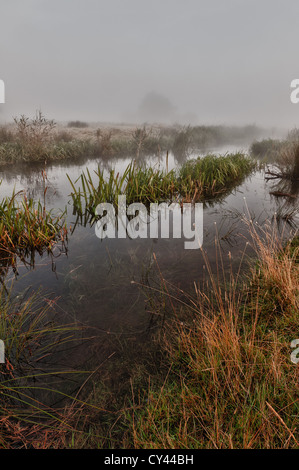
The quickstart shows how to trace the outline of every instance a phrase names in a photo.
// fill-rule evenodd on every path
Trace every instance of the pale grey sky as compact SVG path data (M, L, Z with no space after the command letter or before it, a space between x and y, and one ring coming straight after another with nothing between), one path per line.
M0 79L4 80L6 88L6 105L0 105L0 121L10 121L13 116L23 113L33 115L36 109L42 109L45 115L57 120L120 121L138 119L138 107L149 92L154 92L168 99L177 110L172 119L190 119L199 124L252 124L289 127L299 126L299 106L290 102L290 84L292 79L299 78L298 52L299 34L299 0L54 0L0 0Z

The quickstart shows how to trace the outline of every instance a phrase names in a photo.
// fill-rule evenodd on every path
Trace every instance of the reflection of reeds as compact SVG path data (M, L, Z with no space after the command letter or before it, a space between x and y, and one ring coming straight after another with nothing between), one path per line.
M278 208L272 219L274 221L280 226L283 224L285 225L286 223L290 227L295 230L296 228L296 219L298 215L298 209L294 208L287 207L281 206L283 207L278 207Z
M285 202L284 206L289 206L293 205L296 206L299 192L299 145L297 142L290 147L287 151L281 153L275 164L272 165L271 169L268 168L265 174L266 181L271 181L274 185L272 183L270 194L278 198L284 198Z

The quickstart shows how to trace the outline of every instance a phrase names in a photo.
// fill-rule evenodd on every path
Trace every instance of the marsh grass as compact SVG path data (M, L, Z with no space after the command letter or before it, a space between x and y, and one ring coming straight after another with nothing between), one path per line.
M250 153L254 156L252 157L258 158L264 160L268 162L275 162L283 150L290 146L290 141L284 141L276 139L264 139L262 140L253 142L250 148Z
M208 148L226 144L240 143L260 136L261 130L252 125L239 128L220 126L183 126L175 125L170 127L159 125L136 127L130 125L131 129L120 129L103 127L93 131L92 127L88 128L88 124L81 121L75 121L69 122L65 130L56 130L57 125L54 120L47 119L41 111L37 111L32 119L24 115L14 118L15 126L12 130L6 126L0 127L0 164L27 163L32 162L79 161L88 158L99 158L103 160L126 157L142 159L150 155L159 155L171 150L178 162L182 162L194 150L204 151Z
M184 163L179 172L180 193L186 198L201 200L216 196L228 190L237 184L241 183L245 176L251 173L255 167L255 163L244 155L240 153L215 156L217 155L208 155L191 160Z
M265 139L261 141L257 141L253 142L250 148L250 153L253 157L262 159L267 163L271 164L278 169L281 176L290 179L299 179L299 138L298 140L299 133L297 128L290 130L287 137L285 140Z
M173 141L172 146L172 150L176 159L179 161L185 160L194 149L192 147L194 143L193 139L195 132L194 128L190 126L184 126L179 128L178 128Z
M148 380L148 389L136 390L131 412L125 412L132 429L132 445L136 448L169 449L216 448L299 448L298 421L298 366L290 362L290 342L298 336L299 277L298 264L299 255L297 238L287 246L283 244L276 228L269 226L262 230L257 229L249 219L252 246L255 250L258 262L254 264L248 278L224 270L221 252L217 242L215 246L218 260L218 271L213 273L205 258L209 279L202 287L195 283L195 296L183 297L172 291L169 285L165 294L165 302L171 302L173 313L171 320L167 321L158 343L164 353L159 375ZM157 314L164 316L161 305L157 305Z
M28 151L25 147L15 142L0 144L0 163L3 164L24 163L39 162L45 163L66 161L70 160L75 161L83 160L87 158L98 157L100 156L97 144L88 139L82 140L75 140L71 139L65 134L61 135L57 134L52 142L38 148Z
M111 169L108 175L99 167L93 178L88 169L74 183L68 176L72 189L71 195L73 202L74 212L82 220L90 220L90 217L94 217L96 207L99 203L106 202L117 205L118 196L125 194L127 203L140 202L147 204L164 201L169 202L175 201L184 202L199 202L225 194L244 179L255 167L255 163L242 154L220 156L211 155L186 162L178 171L172 170L168 172L151 168L141 167L134 161L129 164L122 175Z
M53 297L41 289L35 292L30 290L15 295L13 282L8 289L0 288L0 337L5 343L5 363L0 365L0 449L7 449L52 449L73 447L72 441L85 442L91 433L84 426L87 415L100 415L107 411L97 404L87 400L88 396L86 389L90 378L101 368L101 364L94 370L89 370L84 362L75 365L68 361L69 368L61 358L72 353L76 347L90 340L90 331L86 325L81 325L76 322L65 323L60 317L59 299ZM99 432L100 424L91 437L100 447L107 438Z
M63 245L67 242L67 235L68 231L65 222L65 212L54 215L52 211L47 211L44 204L39 201L35 202L32 198L28 199L25 194L19 199L20 194L13 192L12 197L5 197L0 203L0 259L2 275L6 273L8 266L16 267L16 261L18 257L25 262L29 259L33 261L36 252L41 254L45 251L51 253L54 246L59 242Z
M20 294L16 297L13 293L12 286L8 292L3 286L0 290L0 337L5 343L5 363L0 365L0 448L49 448L62 447L66 434L73 430L74 418L82 406L82 402L77 401L66 393L61 386L69 374L76 376L76 372L61 370L53 363L53 368L48 368L54 353L77 341L79 327L74 324L62 324L57 321L54 305L45 295L40 292ZM54 407L44 400L44 396L49 393L57 400L68 400L68 406Z
M99 150L96 142L89 139L75 139L71 137L70 133L63 131L55 133L56 122L45 117L41 111L37 111L33 118L23 115L14 118L15 126L14 132L9 131L5 128L1 128L0 133L0 163L3 164L38 162L45 162L69 160L77 160L88 157L99 156Z
M138 201L146 204L163 200L170 200L178 189L177 181L174 170L168 173L150 168L141 168L133 162L127 166L122 176L111 169L107 177L102 169L99 166L95 173L96 184L88 169L79 178L76 182L72 182L68 175L68 178L73 190L71 194L75 213L82 219L90 220L90 216L94 218L96 206L100 203L105 202L111 203L117 206L118 196L125 194L127 199L127 203ZM75 186L79 181L82 185L78 188Z
M12 131L10 130L5 126L1 126L0 129L0 145L4 143L12 142L14 139L14 135Z
M279 196L284 196L295 199L299 191L299 144L297 142L281 153L274 163L265 171L265 178L267 181L272 180L276 181L276 185L272 189L272 194Z
M11 198L5 198L0 205L0 212L1 216L0 229L1 236L0 245L3 249L7 249L11 251L20 249L25 251L30 249L43 250L44 248L51 249L58 238L65 238L67 231L66 227L63 223L64 214L54 217L50 213L45 211L44 207L40 201L36 204L32 199L27 200L26 195L19 205L15 205L15 195Z

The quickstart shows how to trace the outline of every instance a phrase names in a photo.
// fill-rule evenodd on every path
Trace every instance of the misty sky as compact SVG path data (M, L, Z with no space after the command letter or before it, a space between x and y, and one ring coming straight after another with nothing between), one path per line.
M299 126L299 104L295 105L290 102L290 81L299 77L298 51L299 33L299 0L58 0L0 0L0 78L4 80L6 88L6 105L0 105L0 121L9 121L16 115L24 113L32 116L38 108L48 117L63 121L74 119L93 121L133 121L139 119L138 110L145 96L151 91L168 99L175 108L172 119L202 124L252 124L289 127Z

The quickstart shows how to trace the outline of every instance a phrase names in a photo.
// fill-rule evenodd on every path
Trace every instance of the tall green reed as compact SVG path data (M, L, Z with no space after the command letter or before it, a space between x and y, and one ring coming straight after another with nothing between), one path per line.
M186 162L180 169L168 171L138 166L135 162L131 162L122 174L116 172L112 169L107 175L99 166L92 178L88 169L74 182L68 177L72 190L71 196L73 201L74 212L82 220L88 221L90 217L95 215L95 208L99 203L106 202L117 205L118 196L125 195L127 203L140 202L147 204L163 201L170 202L174 201L185 202L203 201L207 199L219 196L241 182L255 167L255 163L245 155L239 154L219 156L211 155ZM80 183L79 188L76 183Z

